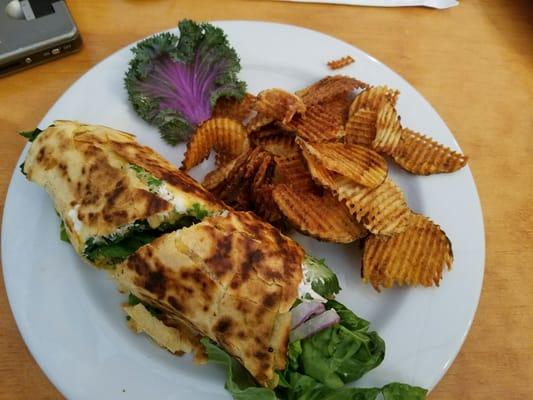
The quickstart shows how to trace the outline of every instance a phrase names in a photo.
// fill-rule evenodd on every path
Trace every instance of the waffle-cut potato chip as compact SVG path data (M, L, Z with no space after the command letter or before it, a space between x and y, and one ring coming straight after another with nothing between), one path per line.
M393 235L405 231L409 225L412 213L408 207L403 194L401 190L388 178L382 184L375 188L371 189L360 186L349 180L344 177L339 177L335 180L337 188L335 192L339 200L345 201L352 214L354 214L359 222L372 233L383 235Z
M384 100L382 103L377 114L376 129L375 137L371 145L373 149L380 153L388 155L392 155L400 140L402 129L399 118L394 108L389 101Z
M244 121L244 125L246 129L246 131L250 134L272 123L275 119L270 116L265 114L259 113L255 110L253 110L250 118Z
M219 162L228 161L234 158L247 150L250 146L246 131L240 123L229 118L222 118L211 118L198 127L188 143L181 169L186 171L197 165L208 157L212 149L216 151Z
M215 164L218 168L219 167L228 163L235 158L235 156L231 154L225 153L216 153Z
M355 62L355 61L352 57L348 55L338 59L329 61L326 65L332 70L334 70L342 68L351 64Z
M266 184L271 183L274 172L275 166L276 168L276 163L273 156L267 153L262 157L261 162L252 178L251 192L255 192L259 188Z
M261 218L278 227L283 227L283 215L273 198L272 192L275 186L274 184L264 184L253 190L252 194L254 205L254 210Z
M243 123L252 111L257 97L247 92L241 100L237 100L233 98L229 98L223 97L218 99L212 113L212 117L224 117L236 120L241 123Z
M388 288L395 284L401 286L406 284L415 286L422 285L427 287L439 285L445 267L451 269L453 258L451 243L442 229L428 218L421 215L413 214L408 230L390 237L384 237L371 235L365 240L362 264L362 277L365 282L370 282L375 289L379 292L381 287Z
M259 93L257 97L257 101L255 105L255 110L260 114L268 116L277 121L280 121L285 124L289 122L296 113L303 114L306 110L306 106L298 96L280 89L268 89Z
M294 131L296 135L310 142L321 142L336 141L344 135L343 122L341 115L336 115L332 114L322 105L309 106L304 116L296 115L289 123L284 126L288 131Z
M468 157L452 150L426 136L408 129L403 129L401 133L401 137L398 144L395 148L392 157L398 165L409 172L419 175L427 175L437 173L448 173L458 170L466 165Z
M403 231L408 226L411 214L401 190L388 178L380 185L373 189L365 187L344 176L326 169L318 159L304 150L302 153L307 163L310 172L315 182L331 191L338 199L346 204L350 211L365 228L374 233L388 235Z
M322 186L334 192L337 188L336 181L336 177L337 173L327 170L321 163L317 158L304 149L303 148L302 154L307 164L307 167L312 177L313 181Z
M203 184L208 189L221 200L233 208L240 210L249 210L253 209L254 200L253 193L257 188L271 182L274 171L275 165L273 156L265 152L258 148L255 148L231 161L227 164L209 173L205 178Z
M260 138L253 140L254 145L258 146L272 154L276 156L288 157L293 155L299 151L299 147L296 145L295 141L294 136L290 136L285 134L279 134Z
M363 108L349 116L348 120L345 127L344 143L349 144L357 144L370 147L376 136L376 128L377 112L368 108Z
M367 232L350 214L346 206L334 198L330 193L326 192L319 196L312 193L299 191L289 185L281 184L275 187L272 194L275 201L279 208L294 228L303 233L321 240L339 243L349 243L366 236Z
M225 181L229 176L231 172L234 168L239 165L239 158L241 159L241 163L244 162L244 158L248 156L248 153L243 153L243 154L223 165L208 173L204 178L202 184L207 190L212 191L218 186L225 182Z
M317 158L327 169L338 173L350 179L363 186L372 188L378 186L385 180L388 171L388 167L384 158L372 150L362 146L358 145L338 143L312 143L306 142L300 139L296 139L298 144L309 153Z
M341 95L346 95L356 89L369 87L367 84L352 77L341 75L336 75L332 76L328 76L303 89L300 90L294 93L300 97L307 106L323 103L331 100Z
M284 183L292 186L295 190L304 191L314 191L315 187L312 177L306 165L305 161L300 153L297 153L289 157L276 157L276 174L278 183Z
M205 188L214 193L218 191L222 185L225 185L229 179L233 179L236 173L250 157L253 150L249 148L247 151L239 155L239 156L225 164L217 167L216 169L208 173L204 178L202 184Z
M347 121L350 107L353 97L351 94L342 94L328 101L321 104L322 108L328 113L334 117L337 118L340 124L345 125Z
M266 159L271 160L274 158L268 153L260 149L256 148L252 150L252 151L246 161L243 165L243 177L251 184L257 173L259 169Z
M249 153L244 161L237 167L233 168L224 184L218 186L211 192L221 200L230 206L240 210L245 210L250 209L251 205L250 191L253 180L256 173L263 161L265 157L270 157L267 153L258 148L256 148L249 152Z
M275 122L271 122L256 129L256 130L249 132L249 138L253 140L258 139L265 138L271 136L283 135L294 136L294 133L286 130L277 123Z
M350 108L349 115L351 116L359 110L365 108L376 111L378 110L383 100L389 101L393 107L395 106L399 95L399 91L389 88L386 86L374 86L369 88L368 88L360 93L354 98Z

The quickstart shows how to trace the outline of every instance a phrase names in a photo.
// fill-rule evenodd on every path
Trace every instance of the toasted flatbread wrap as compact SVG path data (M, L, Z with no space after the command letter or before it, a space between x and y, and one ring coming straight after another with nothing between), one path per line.
M57 121L38 135L31 145L23 167L28 179L44 187L54 202L56 210L64 222L66 233L75 250L86 260L97 266L109 266L120 262L141 245L168 231L197 222L204 216L221 212L225 207L192 179L151 149L138 143L134 136L108 127L84 124L72 121Z
M272 387L276 386L278 377L275 371L285 369L291 320L290 309L298 297L298 288L303 278L301 265L305 254L300 246L249 212L228 212L221 215L208 217L198 224L169 233L140 248L125 261L117 266L114 275L120 288L131 292L144 303L161 310L168 316L174 317L202 335L209 337L239 360L260 385Z

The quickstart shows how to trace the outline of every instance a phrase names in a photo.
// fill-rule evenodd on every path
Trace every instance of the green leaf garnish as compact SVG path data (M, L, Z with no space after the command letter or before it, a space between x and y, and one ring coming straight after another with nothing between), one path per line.
M325 263L325 259L317 259L309 255L306 255L303 262L304 270L304 279L311 283L311 288L317 293L326 298L330 298L336 294L341 290L337 276L333 272Z

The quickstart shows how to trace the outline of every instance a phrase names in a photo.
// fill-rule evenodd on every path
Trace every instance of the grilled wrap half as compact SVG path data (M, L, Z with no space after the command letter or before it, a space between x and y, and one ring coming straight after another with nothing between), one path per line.
M288 340L291 322L290 309L298 297L298 287L302 280L302 264L304 253L300 246L271 226L261 221L250 212L229 212L222 215L205 218L202 222L165 235L142 247L116 268L114 275L120 287L131 292L145 303L162 310L165 314L176 318L201 334L210 338L239 360L260 385L271 387L277 386L277 370L284 370L286 363Z
M62 219L69 239L76 251L85 259L97 266L109 266L120 262L141 245L168 231L197 222L204 216L221 212L225 207L190 177L180 171L153 150L138 143L134 136L108 127L84 124L73 121L57 121L38 135L31 146L22 169L28 179L44 187L54 202L56 210Z

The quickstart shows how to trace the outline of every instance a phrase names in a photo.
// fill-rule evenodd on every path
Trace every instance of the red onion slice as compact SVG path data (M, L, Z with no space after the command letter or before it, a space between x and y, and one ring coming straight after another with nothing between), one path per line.
M324 304L320 302L310 301L305 301L294 307L291 311L292 320L291 325L291 330L299 326L304 322L314 315L322 314L325 310Z
M334 309L330 309L314 317L303 323L298 327L290 332L290 343L298 340L304 339L315 334L320 331L340 322L340 317Z

